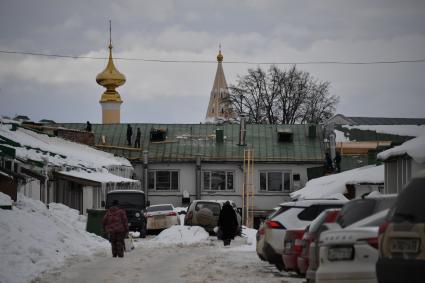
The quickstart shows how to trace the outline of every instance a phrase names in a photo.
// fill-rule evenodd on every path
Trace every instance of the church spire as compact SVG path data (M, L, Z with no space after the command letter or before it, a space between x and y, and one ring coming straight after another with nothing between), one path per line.
M223 119L227 120L234 117L230 101L230 96L222 65L222 62L224 57L221 50L221 43L219 46L219 52L217 56L217 69L212 89L210 94L210 98L207 112L206 117L207 120L214 119Z
M110 33L109 44L109 56L107 65L105 69L100 73L96 77L96 82L100 85L106 88L105 92L102 94L100 102L102 106L102 119L103 123L120 123L120 113L119 107L122 102L120 95L116 90L116 88L122 85L127 81L124 75L118 71L114 64L113 60L112 51L111 22L110 20L109 33Z

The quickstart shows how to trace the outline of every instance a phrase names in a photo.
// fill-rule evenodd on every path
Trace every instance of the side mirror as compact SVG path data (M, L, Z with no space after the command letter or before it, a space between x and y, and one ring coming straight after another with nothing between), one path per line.
M150 205L150 201L149 200L146 202L146 206L149 207Z
M106 205L104 200L102 200L101 202L101 206L103 209Z
M242 215L242 208L237 208L237 212L241 215Z

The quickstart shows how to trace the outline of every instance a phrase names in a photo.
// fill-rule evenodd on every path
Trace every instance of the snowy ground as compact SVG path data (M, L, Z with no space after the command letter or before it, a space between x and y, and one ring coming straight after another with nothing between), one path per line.
M152 236L146 239L136 239L136 249L124 255L124 259L112 258L109 251L105 254L97 255L92 261L84 261L76 263L74 259L70 260L71 267L56 270L33 282L36 283L52 283L61 282L65 283L78 282L100 282L104 283L113 282L183 282L187 283L208 282L301 282L305 281L298 278L292 278L287 274L279 272L274 266L260 261L251 245L247 245L247 239L239 237L232 241L230 248L224 248L222 242L213 237L189 245L179 244L164 245L163 241L156 241Z
M135 249L125 255L124 259L112 258L109 243L104 239L85 231L86 217L78 214L78 212L63 205L51 203L48 208L40 202L20 195L12 210L0 209L0 283L18 283L99 282L206 282L303 282L298 278L292 278L287 274L279 272L275 267L259 260L255 251L255 229L243 229L244 237L237 237L229 247L224 248L222 242L211 236L201 227L174 226L155 236L150 236L145 239L135 239ZM0 199L9 204L11 199L0 192Z

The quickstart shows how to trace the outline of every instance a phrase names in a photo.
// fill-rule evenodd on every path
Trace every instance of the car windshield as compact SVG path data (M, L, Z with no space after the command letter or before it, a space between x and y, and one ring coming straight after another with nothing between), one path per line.
M220 213L220 204L216 203L208 202L198 202L196 205L195 210L198 211L204 208L206 208L212 211L214 215L219 215Z
M396 202L394 207L390 213L391 220L395 222L401 222L406 221L416 223L425 223L425 207L424 203L425 195L425 189L424 178L419 178L413 180L400 194Z
M170 205L155 205L157 206L152 206L147 208L147 212L151 212L166 211L172 211L173 209L174 208Z
M131 206L138 207L144 207L145 203L145 201L144 194L134 193L115 193L111 194L107 194L107 207L111 207L114 200L118 200L120 208L121 207Z

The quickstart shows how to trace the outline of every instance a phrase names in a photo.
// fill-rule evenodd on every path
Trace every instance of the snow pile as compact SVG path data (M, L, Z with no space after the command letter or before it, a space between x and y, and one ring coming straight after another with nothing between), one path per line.
M425 133L423 135L405 142L403 144L384 151L378 154L378 159L382 160L386 160L391 157L396 156L400 156L406 154L413 158L417 163L425 163Z
M3 194L5 193L0 192L0 206L11 206L13 202L9 195Z
M402 136L407 136L416 137L425 134L425 125L356 125L352 126L344 125L343 128L366 130L375 131L378 133L390 134Z
M190 245L195 244L206 241L210 235L202 227L196 226L183 226L175 225L164 230L153 239L148 242L153 243L156 245L162 246L167 245Z
M60 204L51 203L49 209L41 202L27 198L22 195L18 195L18 200L12 210L0 210L0 247L1 251L0 272L0 282L17 283L29 282L46 270L62 266L67 258L74 256L89 256L98 251L107 251L111 247L105 239L85 231L86 217L79 215L77 211Z
M292 193L291 194L291 198L296 199L319 198L331 197L337 195L343 194L346 190L346 184L367 183L384 183L384 165L377 166L371 165L362 167L336 174L325 176L311 180L301 189Z

